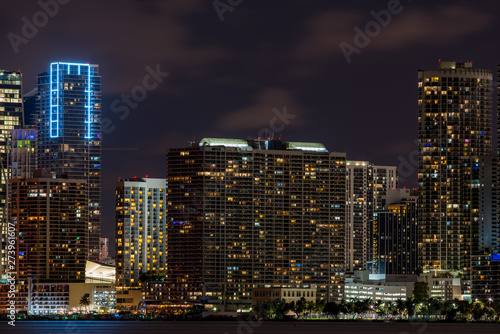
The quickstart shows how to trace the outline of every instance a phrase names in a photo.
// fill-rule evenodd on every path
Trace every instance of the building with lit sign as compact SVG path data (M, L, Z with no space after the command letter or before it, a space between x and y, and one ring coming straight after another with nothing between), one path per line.
M55 62L50 64L50 68L48 72L41 73L38 77L37 122L36 126L38 133L37 158L38 168L50 172L54 172L58 175L66 175L70 178L86 180L88 187L87 199L88 211L88 258L97 261L99 257L100 219L101 213L101 82L98 64Z

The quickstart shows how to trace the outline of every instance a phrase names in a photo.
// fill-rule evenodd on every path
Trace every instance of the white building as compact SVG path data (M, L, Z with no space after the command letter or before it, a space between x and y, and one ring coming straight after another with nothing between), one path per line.
M149 271L166 272L167 245L166 202L166 179L138 178L131 179L118 181L116 185L116 252L117 286L122 287L128 287L137 286L139 277L141 273Z

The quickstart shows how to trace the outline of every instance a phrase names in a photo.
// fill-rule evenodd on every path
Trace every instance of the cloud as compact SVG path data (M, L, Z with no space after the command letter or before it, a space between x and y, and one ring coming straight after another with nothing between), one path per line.
M448 5L429 8L410 4L405 6L400 14L392 16L390 25L381 29L379 35L373 37L367 48L373 51L389 51L405 47L409 47L425 43L435 43L433 44L456 42L467 36L484 31L487 26L494 22L496 16L486 11L461 5ZM358 27L363 30L368 22L374 20L369 11L351 10L334 10L320 13L305 21L303 28L302 39L292 48L292 54L299 60L309 61L323 59L337 54L341 55L340 43L344 42L353 45L356 33L353 28ZM386 8L373 9L377 12Z
M257 95L251 105L225 114L217 123L217 128L228 131L254 130L258 131L252 136L256 137L258 132L259 128L272 128L271 122L275 117L274 108L282 112L286 106L287 114L291 116L295 114L295 118L289 118L287 126L296 126L303 125L305 121L302 116L304 115L304 110L299 104L291 92L280 88L268 88ZM283 123L278 124L283 125Z

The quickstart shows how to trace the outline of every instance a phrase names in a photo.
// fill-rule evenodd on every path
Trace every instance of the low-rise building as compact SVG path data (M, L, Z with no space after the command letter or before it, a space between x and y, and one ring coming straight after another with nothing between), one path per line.
M303 298L307 301L316 302L316 298L317 286L315 285L304 287L263 287L253 288L253 305L267 302L271 302L278 299L284 301L288 303L293 301L295 302Z
M458 299L462 301L463 297L461 290L461 279L453 276L450 272L435 272L437 271L420 274L418 277L418 282L427 282L429 289L429 298L437 298L445 301Z

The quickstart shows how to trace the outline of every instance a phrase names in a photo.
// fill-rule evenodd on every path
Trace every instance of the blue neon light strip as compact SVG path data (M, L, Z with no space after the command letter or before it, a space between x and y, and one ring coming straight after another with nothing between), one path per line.
M92 103L91 100L91 65L83 63L55 62L51 63L50 76L50 117L50 138L58 138L60 134L60 90L60 77L62 74L60 65L67 65L67 74L71 74L71 66L77 66L78 70L78 75L81 75L81 67L86 65L87 69L86 87L85 92L87 95L87 99L85 107L86 111L85 120L85 125L86 131L85 138L90 140L91 136ZM54 83L54 75L57 75L56 83ZM54 102L54 97L57 95L56 102Z
M91 101L91 68L92 67L88 66L88 74L87 78L88 82L87 87L87 113L86 117L87 119L86 123L87 131L86 139L90 139L91 137L91 112L92 108Z

